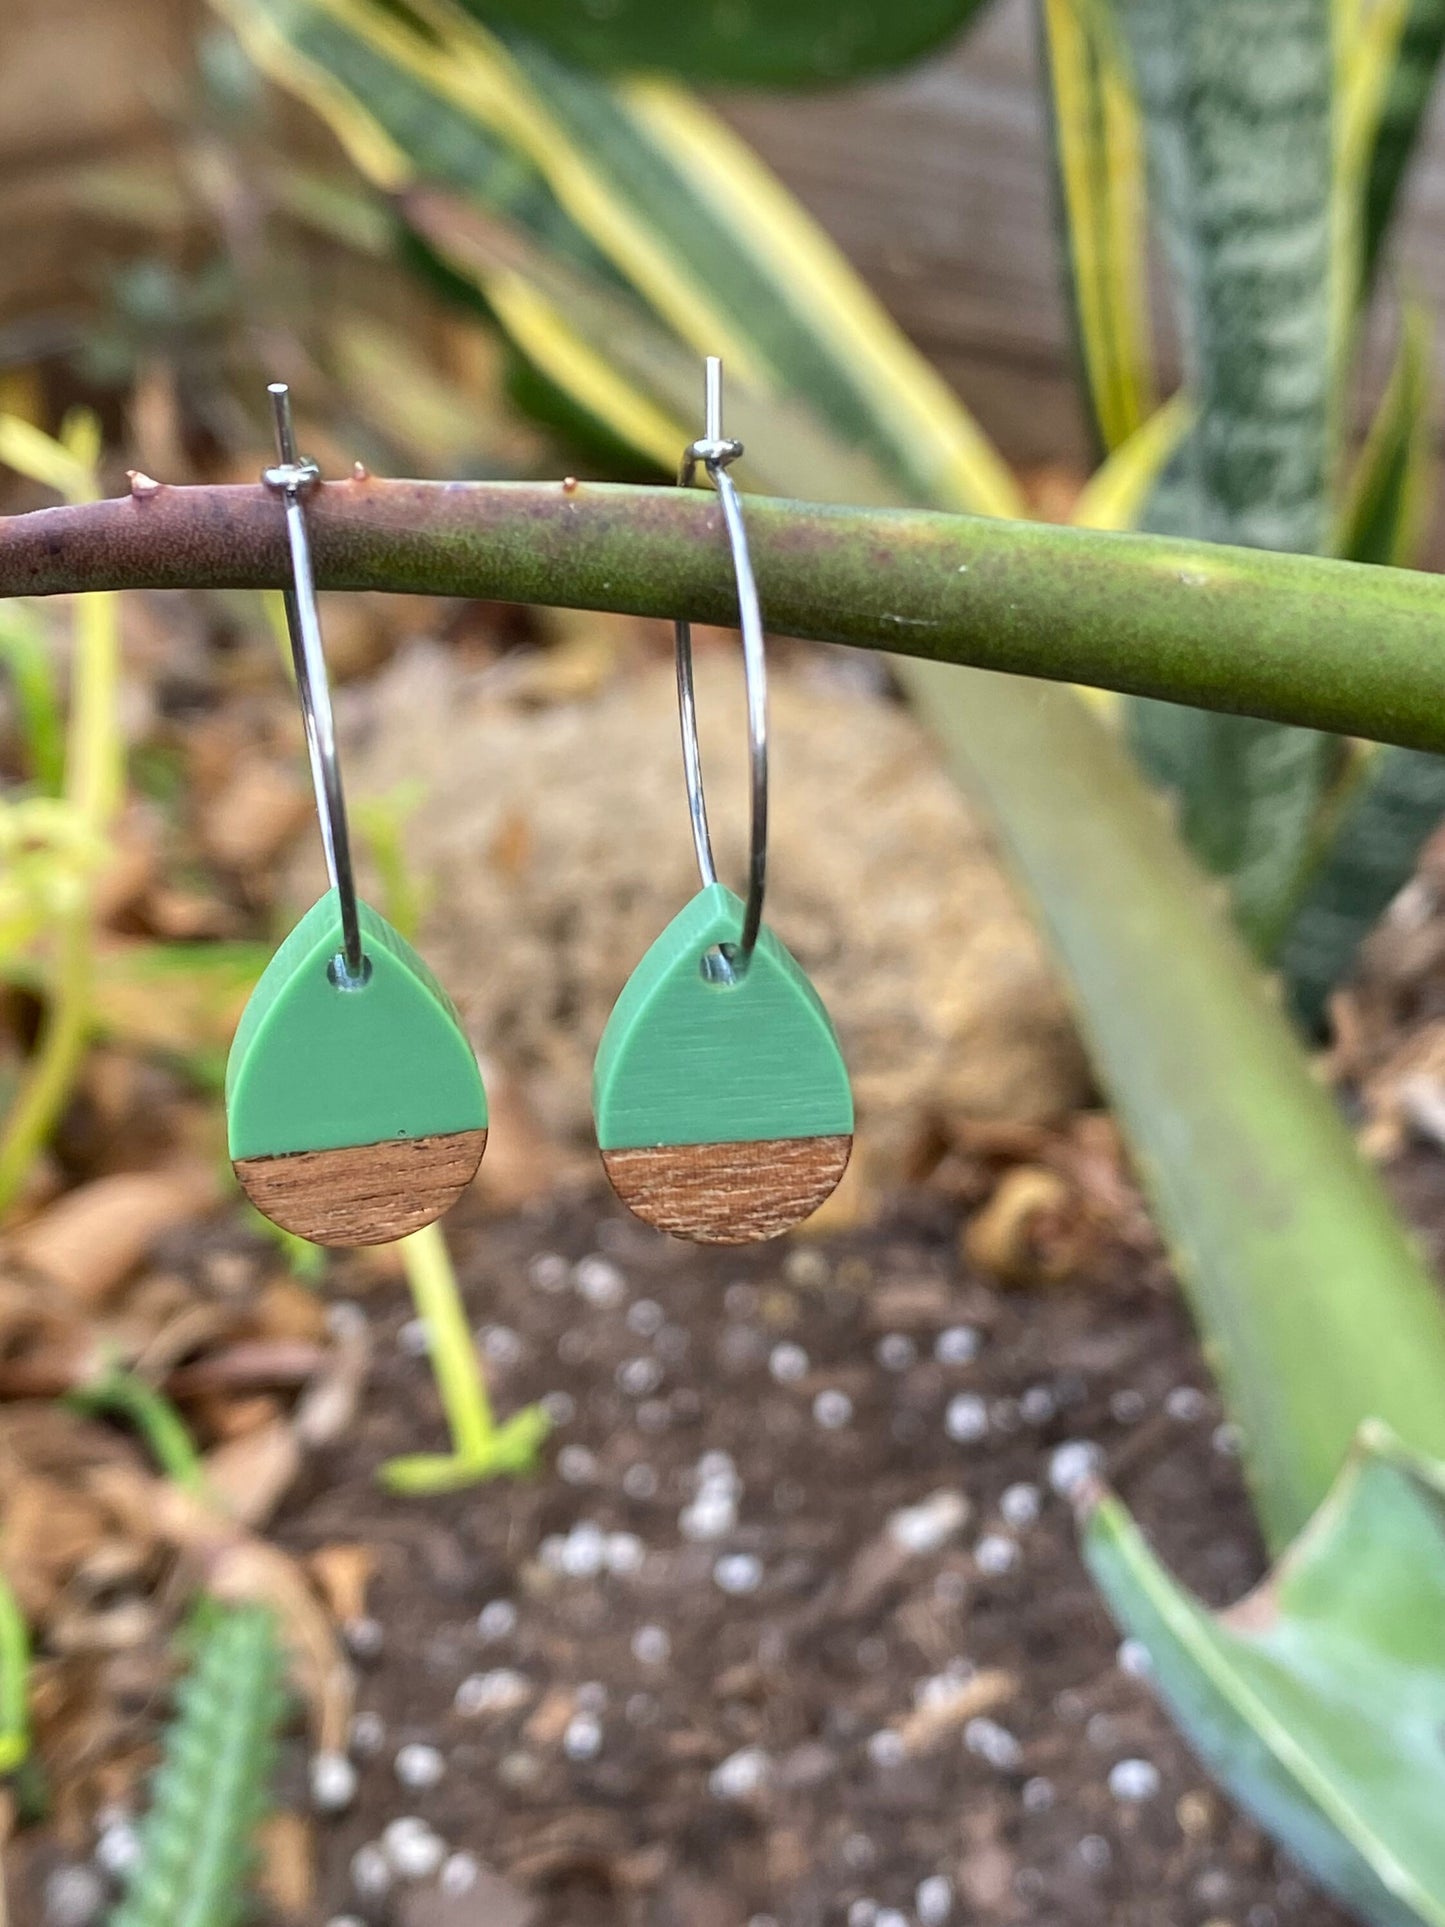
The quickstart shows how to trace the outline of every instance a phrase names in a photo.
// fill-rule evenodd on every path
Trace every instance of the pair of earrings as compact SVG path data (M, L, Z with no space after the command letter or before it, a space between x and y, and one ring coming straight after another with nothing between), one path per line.
M709 832L697 734L690 625L676 622L677 677L687 795L702 888L649 949L623 990L599 1042L592 1095L601 1159L617 1196L650 1225L704 1243L743 1243L779 1235L812 1214L839 1182L851 1151L854 1107L829 1015L797 962L764 924L768 791L766 671L761 615L739 497L727 470L743 448L721 434L721 363L707 360L705 437L686 450L678 480L688 487L701 467L719 497L737 582L749 726L751 818L748 890L745 903L718 881ZM455 1203L476 1172L487 1140L487 1107L480 1071L451 1001L415 950L356 894L303 501L320 480L316 465L297 456L286 386L271 386L280 460L262 479L283 501L293 584L284 602L331 887L298 924L268 965L243 1013L229 1057L226 1085L230 1158L246 1194L269 1219L315 1243L345 1246L389 1242L429 1224Z

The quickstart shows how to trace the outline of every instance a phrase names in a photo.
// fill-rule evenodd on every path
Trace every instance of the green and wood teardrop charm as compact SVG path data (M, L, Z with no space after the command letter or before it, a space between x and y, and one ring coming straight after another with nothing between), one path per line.
M391 1242L433 1221L454 1204L475 1173L487 1141L487 1110L480 1070L451 1001L418 954L366 903L357 906L367 967L361 983L349 985L337 967L342 944L341 908L334 889L315 904L272 958L245 1008L229 1055L226 1089L230 1157L244 1190L265 1217L318 1245L351 1246Z
M630 977L604 1029L594 1071L594 1112L603 1162L614 1190L636 1215L665 1231L703 1243L739 1244L777 1236L807 1218L833 1192L846 1167L852 1146L853 1108L847 1073L830 1019L812 984L784 946L765 928L744 973L720 980L708 967L720 947L736 944L744 921L741 901L720 883L705 887L665 929Z

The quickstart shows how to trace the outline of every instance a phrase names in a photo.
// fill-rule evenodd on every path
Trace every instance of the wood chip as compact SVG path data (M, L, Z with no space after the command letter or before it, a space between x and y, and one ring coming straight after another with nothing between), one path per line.
M926 1753L958 1731L969 1719L992 1711L1017 1695L1019 1683L1015 1675L1001 1669L986 1669L960 1682L953 1693L931 1695L894 1726L909 1755Z

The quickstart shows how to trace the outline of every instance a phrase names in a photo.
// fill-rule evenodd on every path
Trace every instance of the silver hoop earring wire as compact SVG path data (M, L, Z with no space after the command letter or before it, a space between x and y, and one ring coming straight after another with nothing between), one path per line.
M722 434L722 365L719 357L705 359L705 435L687 448L679 469L679 486L692 486L700 465L719 497L736 580L748 712L750 812L748 888L739 943L722 958L719 974L724 980L743 976L751 959L761 930L766 882L768 811L768 735L766 665L762 618L739 495L726 469L743 454L743 444ZM705 888L718 881L710 836L698 738L691 627L686 619L675 621L676 670L686 789L698 867Z
M320 481L320 470L313 461L298 456L288 386L278 382L269 385L280 461L263 472L263 483L283 499L293 584L284 593L286 617L329 878L339 898L343 947L335 966L340 987L358 987L368 974L363 950L343 788L335 739L334 721L320 626L304 498Z

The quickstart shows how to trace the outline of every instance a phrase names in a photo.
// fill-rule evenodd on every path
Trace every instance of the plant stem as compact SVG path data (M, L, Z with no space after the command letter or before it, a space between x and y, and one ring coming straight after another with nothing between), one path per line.
M50 1136L74 1083L89 1036L93 964L94 880L87 876L79 883L77 900L68 908L56 931L57 967L37 1047L0 1136L0 1218L14 1202L36 1155ZM107 834L122 788L122 758L117 711L118 655L118 611L112 594L86 594L78 604L76 650L66 757L65 792L81 828L100 840Z
M68 1402L81 1411L110 1414L129 1421L141 1435L157 1463L176 1485L201 1497L205 1492L205 1470L184 1422L169 1399L136 1376L116 1366L91 1385L82 1386L68 1396Z
M24 1763L29 1751L28 1691L29 1686L30 1648L26 1623L14 1591L0 1574L0 1775L12 1773Z
M487 1388L440 1225L431 1224L403 1239L400 1246L415 1307L426 1328L431 1362L455 1453L459 1459L481 1463L489 1453L496 1429Z
M495 1422L484 1377L441 1229L435 1223L399 1242L414 1302L427 1331L431 1362L451 1438L450 1454L415 1454L392 1459L381 1468L381 1480L393 1492L414 1495L456 1491L504 1474L530 1473L550 1424L541 1406L523 1407L500 1425Z
M848 508L748 497L748 527L764 608L774 631L1099 687L1430 749L1445 750L1445 705L1440 704L1445 583L1430 575L1194 542L917 511ZM701 492L596 484L448 484L372 480L325 485L309 507L318 577L322 587L464 595L725 622L735 616L735 592L714 501ZM276 587L285 581L284 534L273 503L261 488L162 488L155 496L44 510L0 522L0 589L15 594L126 587Z

